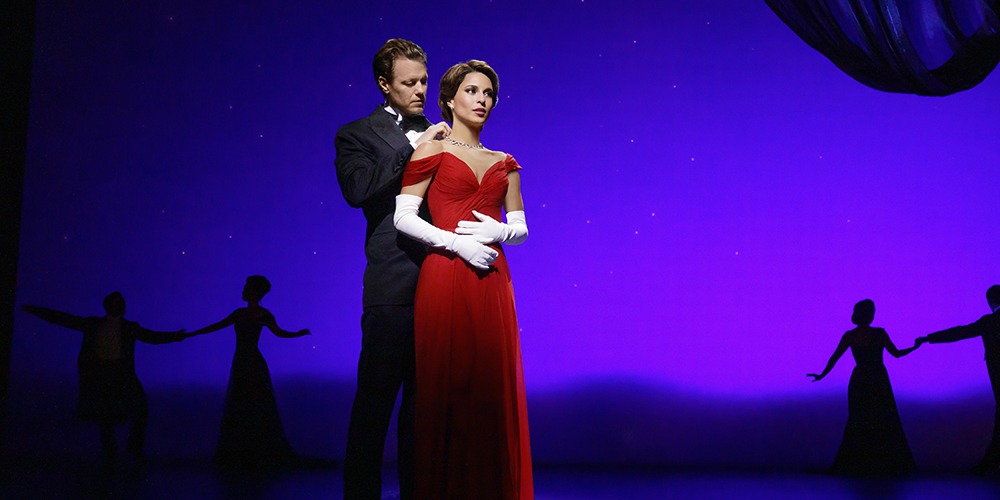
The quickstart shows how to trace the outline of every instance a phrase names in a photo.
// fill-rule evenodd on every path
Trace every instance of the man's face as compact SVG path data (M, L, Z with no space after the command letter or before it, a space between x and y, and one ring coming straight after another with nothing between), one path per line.
M420 62L404 58L399 58L394 62L392 74L392 82L388 81L383 77L379 77L378 84L386 98L388 104L406 116L418 115L423 113L426 96L427 82L428 77L425 65Z

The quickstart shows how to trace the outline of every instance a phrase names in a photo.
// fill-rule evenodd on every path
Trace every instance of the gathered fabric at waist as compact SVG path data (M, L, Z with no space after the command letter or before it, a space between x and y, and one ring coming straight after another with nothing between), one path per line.
M434 254L443 256L449 258L455 258L462 259L453 252L444 249L433 247L428 247L428 255ZM504 254L503 247L498 243L492 243L492 244L485 245L495 250L499 253L498 259L504 258Z

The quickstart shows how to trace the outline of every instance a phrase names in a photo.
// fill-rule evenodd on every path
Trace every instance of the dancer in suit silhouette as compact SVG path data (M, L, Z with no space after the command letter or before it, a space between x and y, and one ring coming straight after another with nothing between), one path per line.
M992 285L985 294L991 313L985 315L975 322L967 325L955 327L929 334L916 340L916 346L926 342L933 344L953 342L974 337L981 337L984 345L986 366L995 401L994 423L992 436L982 459L973 469L974 474L1000 474L1000 285Z
M117 462L118 450L114 425L132 420L126 447L127 453L139 462L145 460L144 447L148 417L148 405L146 395L135 371L135 341L159 344L181 341L191 335L183 331L165 332L150 330L124 318L126 303L122 294L116 291L107 295L102 302L106 313L104 317L82 317L56 310L26 304L22 309L48 322L82 332L83 337L78 359L79 386L77 415L82 421L98 423L105 465L112 466Z

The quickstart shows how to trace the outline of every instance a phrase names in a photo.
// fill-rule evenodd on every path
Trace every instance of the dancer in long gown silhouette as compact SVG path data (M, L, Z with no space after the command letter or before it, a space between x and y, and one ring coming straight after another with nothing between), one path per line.
M397 230L431 246L420 271L415 298L416 409L415 414L415 498L533 499L531 460L521 354L510 273L501 243L519 244L528 236L520 190L520 165L509 155L484 148L479 135L496 102L498 87L496 72L481 60L454 65L442 76L439 103L445 120L453 120L451 134L443 140L426 142L417 148L405 170L401 193L397 198L394 220ZM434 225L422 220L417 213L425 195ZM506 223L499 222L502 208L506 210Z
M122 294L116 291L108 294L102 302L106 313L104 317L82 317L57 310L25 304L22 309L48 322L84 333L78 357L79 387L77 413L79 420L98 423L105 465L112 466L117 463L118 451L114 425L132 420L125 450L132 458L141 462L145 459L144 447L148 418L148 401L135 369L135 341L153 344L177 342L191 336L182 330L167 332L149 330L132 321L125 319L126 303Z
M842 355L850 348L856 364L850 378L848 389L848 417L842 441L832 467L834 473L853 475L887 475L908 473L915 468L915 463L901 424L894 396L882 356L883 349L898 359L915 350L917 346L899 350L895 346L884 329L870 326L875 314L875 303L867 299L859 302L854 306L852 321L857 327L844 333L838 345L821 374L806 374L816 381L823 379L831 370Z
M227 387L219 438L215 452L216 465L226 468L255 468L264 469L285 467L295 465L300 461L287 440L279 415L269 370L258 346L260 335L265 326L276 336L284 338L300 337L311 333L307 329L291 332L279 327L272 313L258 304L270 289L272 284L263 276L249 276L241 293L248 306L238 308L221 321L197 330L193 334L209 333L233 325L236 336L236 346Z

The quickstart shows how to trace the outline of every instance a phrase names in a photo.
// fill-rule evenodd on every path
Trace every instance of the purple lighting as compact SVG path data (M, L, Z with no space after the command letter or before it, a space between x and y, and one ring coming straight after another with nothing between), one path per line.
M829 396L842 404L853 361L847 355L824 381L812 385L804 374L820 371L850 322L852 304L867 297L876 303L875 321L901 349L928 332L974 321L987 312L985 288L1000 281L997 189L1000 82L995 74L973 89L942 98L890 94L862 86L805 44L761 2L645 2L641 9L589 0L508 4L480 2L415 15L391 2L366 2L347 9L332 2L247 7L237 3L57 7L39 2L20 256L18 304L37 304L81 315L99 315L103 295L119 289L128 301L128 317L154 329L198 328L239 307L242 282L250 274L266 274L274 288L262 303L288 328L310 328L312 336L290 340L264 336L259 344L273 375L279 403L289 380L353 384L360 341L364 221L342 198L335 179L333 138L338 126L369 113L380 101L371 74L371 57L380 44L392 36L412 39L428 51L431 82L427 116L437 122L437 80L451 64L477 57L499 72L502 97L481 138L487 147L512 153L520 164L530 239L506 250L514 282L529 407L543 394L615 380L702 397L742 401ZM980 340L925 346L904 359L885 359L899 401L944 402L990 395ZM149 390L197 387L225 388L234 341L231 329L167 346L140 346L137 356L140 377ZM11 385L40 376L74 382L77 336L23 314L16 318ZM697 421L695 412L677 412L680 423ZM538 453L556 448L538 434Z

